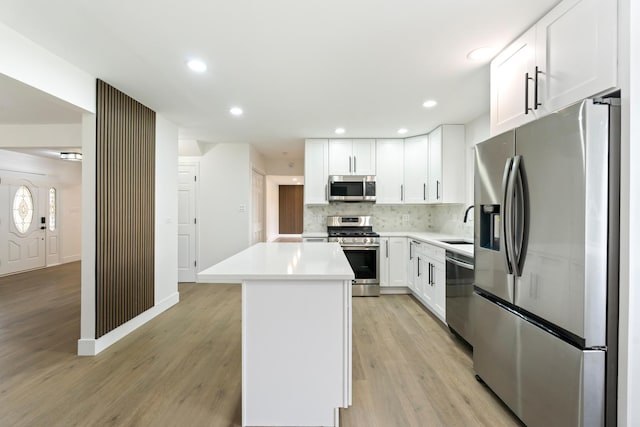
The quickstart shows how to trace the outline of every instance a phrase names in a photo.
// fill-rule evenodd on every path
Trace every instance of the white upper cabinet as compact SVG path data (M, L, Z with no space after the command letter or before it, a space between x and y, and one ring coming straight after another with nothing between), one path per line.
M495 135L567 106L584 98L594 96L615 88L617 84L617 0L565 0L553 9L534 26L495 57L491 64L491 133Z
M490 82L490 110L491 130L492 134L497 134L535 119L535 112L531 106L532 99L529 99L531 80L534 76L535 68L535 47L536 35L535 28L531 28L493 59L491 63Z
M304 203L317 205L328 204L328 194L327 190L328 180L328 139L307 139L305 142L305 165L304 174L305 178L304 189Z
M541 108L546 112L552 112L581 99L615 88L617 84L617 0L565 0L539 21L536 27L536 62L541 66L538 89L542 104Z
M465 130L464 125L442 125L429 134L429 142L427 194L428 203L465 203Z
M399 204L403 202L402 197L404 178L404 141L401 139L381 139L376 141L376 155L377 159L376 166L376 204Z
M371 139L358 139L354 140L346 139L331 139L329 142L329 175L376 175L375 165L376 153L375 149L376 145L375 140Z
M427 196L428 167L429 141L429 135L421 135L405 139L404 150L404 182L403 199L404 203L413 204L423 204L428 203Z

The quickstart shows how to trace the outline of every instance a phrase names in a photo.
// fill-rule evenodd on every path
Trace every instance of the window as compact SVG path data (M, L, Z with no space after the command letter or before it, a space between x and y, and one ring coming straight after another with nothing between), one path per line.
M57 210L56 201L56 188L50 188L49 191L49 231L55 231L56 227L56 208Z
M14 197L13 204L13 221L18 231L23 234L27 232L32 222L33 216L33 198L29 189L25 186L18 187L18 189Z

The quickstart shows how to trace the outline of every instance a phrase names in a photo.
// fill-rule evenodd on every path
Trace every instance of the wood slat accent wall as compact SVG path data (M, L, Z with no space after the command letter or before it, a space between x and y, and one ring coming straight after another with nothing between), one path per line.
M155 112L101 80L97 81L96 155L96 338L100 337L150 308L154 305L154 234L155 202Z

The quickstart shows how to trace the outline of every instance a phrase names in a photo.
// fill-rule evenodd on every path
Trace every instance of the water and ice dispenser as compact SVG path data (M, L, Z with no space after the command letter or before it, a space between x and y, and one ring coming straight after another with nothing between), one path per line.
M481 205L480 214L480 247L496 251L500 251L501 229L502 225L501 220L501 207L498 203L494 205Z

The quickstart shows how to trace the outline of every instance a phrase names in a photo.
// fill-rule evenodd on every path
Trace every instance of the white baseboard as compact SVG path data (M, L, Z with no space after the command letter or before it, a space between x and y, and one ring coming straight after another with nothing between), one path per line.
M407 287L399 286L397 287L381 287L380 290L380 294L382 295L403 294L411 294L411 290Z
M62 264L67 263L78 261L82 260L81 259L81 255L79 254L75 255L73 255L67 256L62 258L61 262Z
M127 335L179 302L179 293L175 292L146 311L101 337L97 339L78 339L78 356L95 356Z

